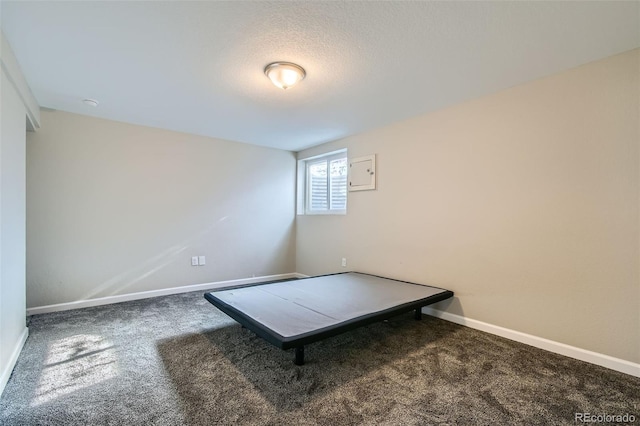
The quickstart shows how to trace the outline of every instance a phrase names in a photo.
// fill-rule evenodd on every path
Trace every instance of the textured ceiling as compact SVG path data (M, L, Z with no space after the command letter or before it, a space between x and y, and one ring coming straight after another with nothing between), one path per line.
M204 1L142 2L16 2L4 0L1 4L2 30L9 41L40 106L121 121L291 150L298 150L454 104L640 46L640 2L632 2L208 2ZM264 65L274 61L296 62L307 70L307 79L287 91L278 90L263 74ZM97 109L82 104L84 97L101 101Z

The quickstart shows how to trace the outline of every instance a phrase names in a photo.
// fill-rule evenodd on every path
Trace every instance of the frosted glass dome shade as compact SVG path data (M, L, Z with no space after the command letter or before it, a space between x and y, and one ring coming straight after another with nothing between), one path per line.
M286 62L275 62L266 66L264 72L277 87L284 89L286 89L296 84L300 81L305 78L306 74L305 70L301 67L295 64Z

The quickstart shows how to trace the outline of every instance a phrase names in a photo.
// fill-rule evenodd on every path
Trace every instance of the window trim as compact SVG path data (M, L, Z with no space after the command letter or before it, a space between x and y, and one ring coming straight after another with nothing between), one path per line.
M304 158L298 160L297 193L297 215L345 215L347 211L346 205L349 191L347 186L345 197L345 208L332 210L328 208L325 210L311 210L310 205L310 197L309 199L311 181L309 177L309 166L315 163L324 162L330 163L332 159L345 158L348 163L347 148L329 152L322 154ZM328 205L330 205L330 176L328 170L327 175L327 189Z

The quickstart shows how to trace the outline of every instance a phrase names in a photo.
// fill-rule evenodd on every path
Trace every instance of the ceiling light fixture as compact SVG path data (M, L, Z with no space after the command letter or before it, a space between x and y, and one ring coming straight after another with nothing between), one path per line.
M287 62L275 62L266 66L264 70L265 75L270 78L274 85L282 89L286 89L296 84L300 81L305 78L306 74L305 70L300 66L296 64Z
M97 100L91 99L84 99L82 102L86 105L94 107L97 107L99 103Z

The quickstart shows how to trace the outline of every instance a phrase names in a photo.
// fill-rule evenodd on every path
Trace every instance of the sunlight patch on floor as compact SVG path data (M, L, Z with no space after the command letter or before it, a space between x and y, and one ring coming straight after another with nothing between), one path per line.
M100 336L80 334L72 336L56 341L50 345L45 364L31 405L36 406L50 401L56 398L99 383L117 376L117 363L113 344Z

